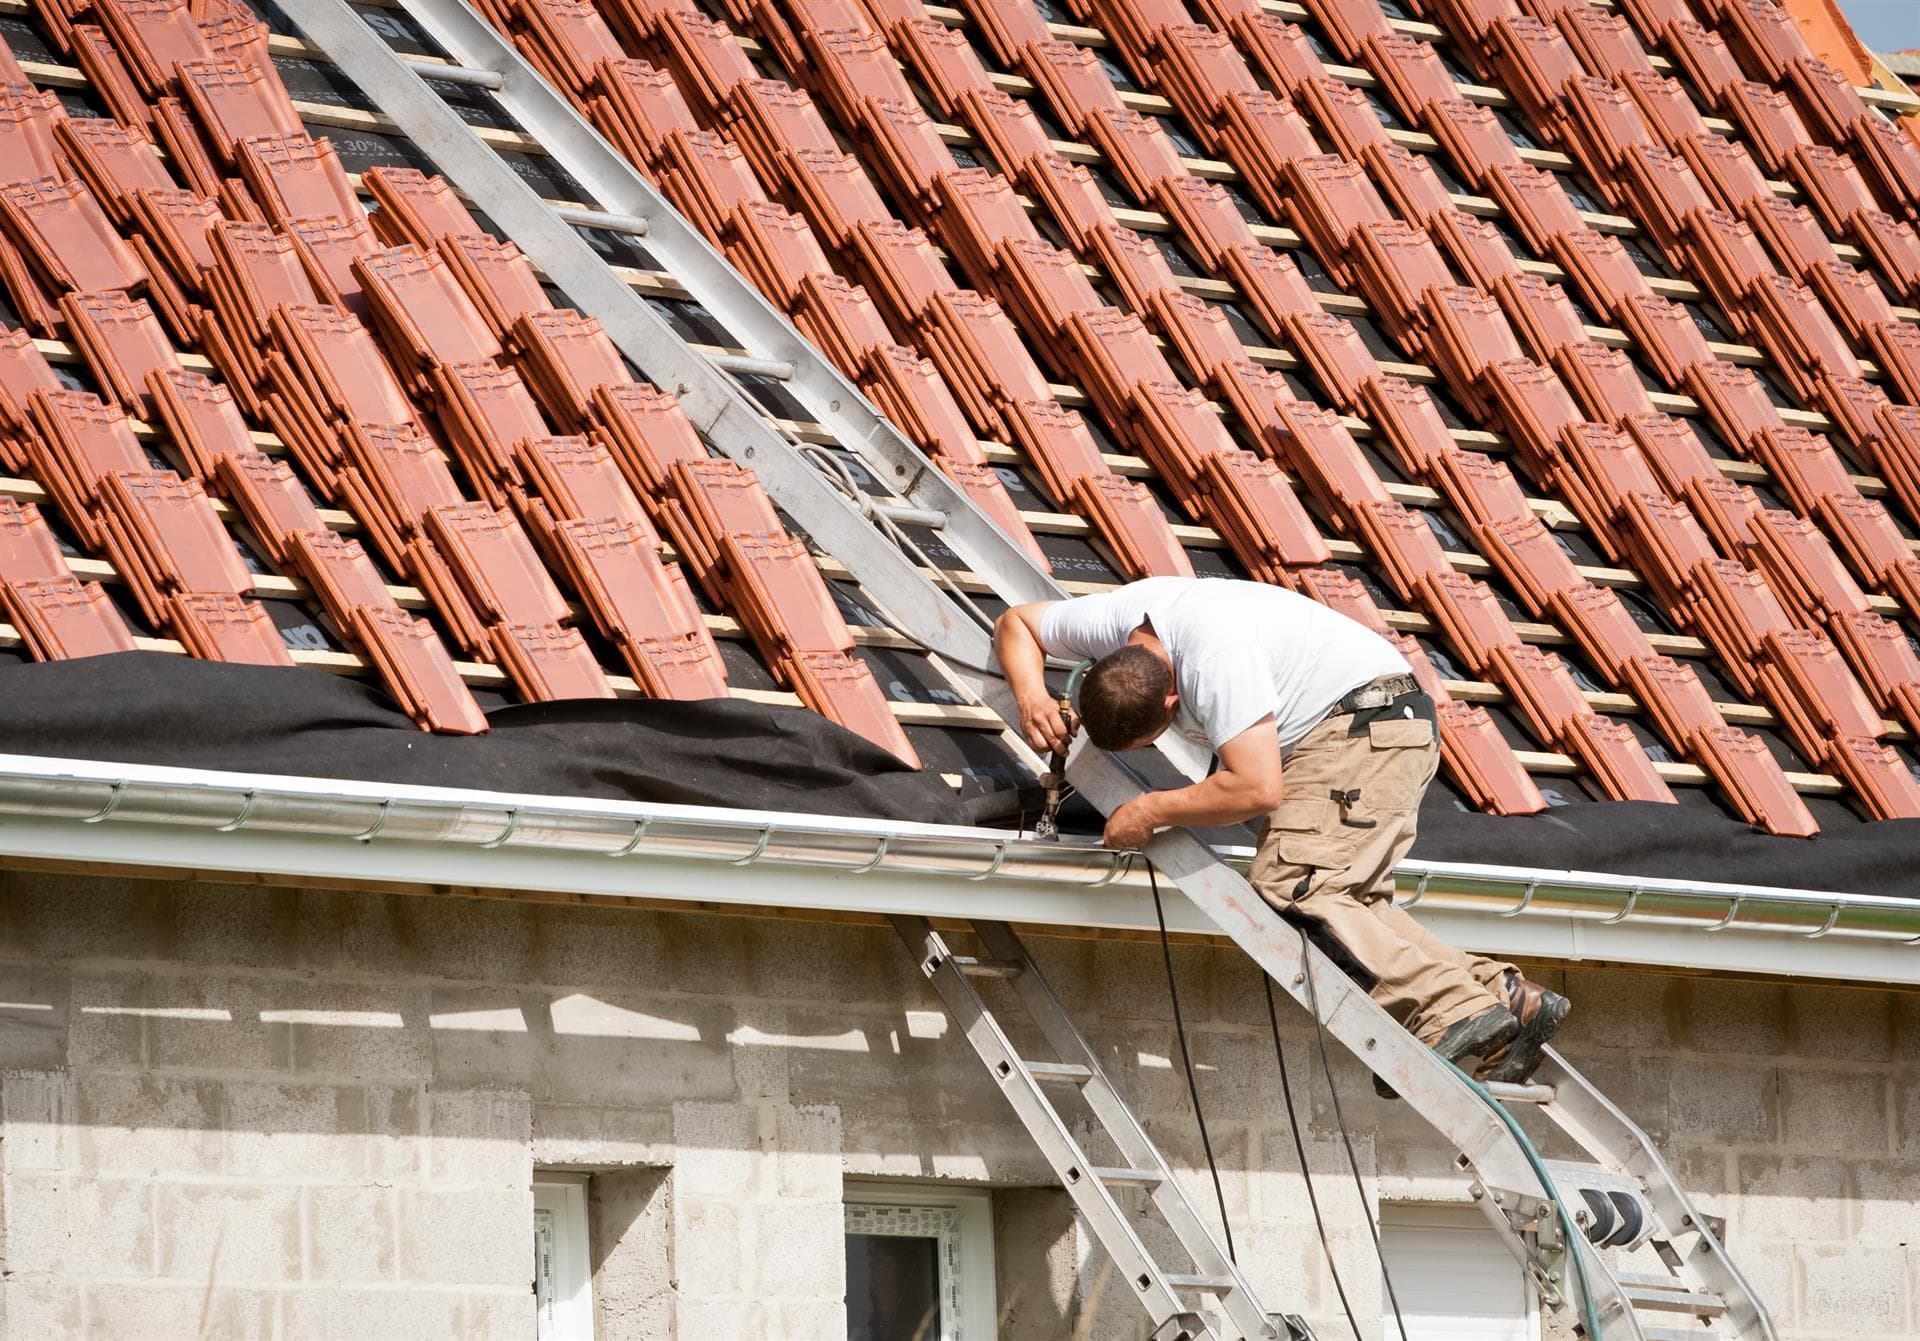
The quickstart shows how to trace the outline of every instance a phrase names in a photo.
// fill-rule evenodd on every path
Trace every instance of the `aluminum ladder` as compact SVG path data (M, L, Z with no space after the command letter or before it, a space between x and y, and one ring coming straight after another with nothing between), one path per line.
M341 0L312 0L287 10L304 34L583 311L597 318L625 357L656 383L673 390L711 446L755 469L773 499L819 546L839 559L871 598L1006 722L1018 720L1007 686L990 672L991 638L869 516L875 502L851 500L748 395L737 376L777 376L836 443L852 453L889 495L876 506L927 519L978 580L1009 604L1065 595L907 440L464 0L394 0L447 54L447 64L401 58L380 33L381 11L360 12ZM1554 1179L1582 1192L1570 1216L1592 1212L1586 1191L1640 1200L1667 1275L1615 1277L1583 1234L1563 1235L1557 1206L1522 1145L1487 1101L1381 1011L1348 977L1271 912L1241 876L1185 830L1157 836L1147 853L1193 903L1448 1141L1479 1202L1552 1306L1581 1310L1569 1253L1581 1256L1604 1341L1668 1341L1677 1334L1652 1320L1689 1312L1708 1326L1687 1337L1773 1341L1772 1325L1705 1220L1694 1211L1642 1132L1558 1057L1550 1058L1540 1086L1502 1096L1538 1108L1581 1143L1593 1162L1556 1168ZM580 231L592 227L635 235L737 342L743 355L716 358L687 344L606 262ZM591 199L558 208L541 198L422 75L447 88L482 89ZM1117 761L1080 743L1069 758L1068 776L1091 803L1108 813L1143 789ZM1203 776L1205 764L1181 741L1162 749L1188 776ZM1127 1248L1101 1236L1119 1261ZM1055 1164L1065 1185L1075 1166Z
M955 954L943 934L922 917L898 915L891 920L956 1022L1061 1180L1061 1184L1154 1323L1153 1336L1168 1341L1308 1341L1312 1334L1298 1318L1268 1318L1236 1266L1224 1253L1178 1181L1011 928L1003 922L971 923L984 954ZM1005 981L1038 1028L1054 1058L1040 1061L1023 1057L975 984L984 978ZM1169 1271L1156 1261L1115 1194L1126 1188L1144 1192L1191 1261L1191 1271ZM1117 1166L1097 1166L1050 1094L1061 1090L1076 1091L1122 1162ZM1211 1297L1217 1317L1207 1317L1193 1302L1199 1296Z

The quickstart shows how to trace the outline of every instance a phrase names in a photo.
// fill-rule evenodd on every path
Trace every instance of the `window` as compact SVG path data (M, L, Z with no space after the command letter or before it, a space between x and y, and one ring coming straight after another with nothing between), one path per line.
M985 1191L879 1184L848 1184L845 1195L848 1341L990 1341L996 1331L991 1202Z
M593 1330L592 1270L588 1244L587 1175L538 1171L534 1183L535 1288L538 1341L591 1341Z
M1382 1248L1410 1341L1540 1341L1538 1302L1522 1269L1480 1211L1472 1206L1383 1204L1379 1224ZM1384 1335L1399 1336L1383 1291Z

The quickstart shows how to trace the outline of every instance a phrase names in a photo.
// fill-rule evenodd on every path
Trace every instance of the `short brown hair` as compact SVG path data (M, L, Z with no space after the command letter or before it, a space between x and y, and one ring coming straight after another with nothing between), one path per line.
M1173 721L1165 700L1175 687L1172 672L1167 663L1143 646L1127 645L1097 660L1085 675L1080 688L1080 716L1091 743L1104 750L1120 750L1140 744L1159 735Z

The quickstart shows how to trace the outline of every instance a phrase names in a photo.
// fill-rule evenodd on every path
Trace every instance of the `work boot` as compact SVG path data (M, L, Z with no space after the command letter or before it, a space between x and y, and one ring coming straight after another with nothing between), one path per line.
M1437 1055L1450 1062L1472 1055L1485 1055L1502 1048L1520 1032L1521 1023L1508 1007L1496 1005L1478 1014L1456 1022L1445 1030L1440 1038L1430 1046ZM1381 1077L1375 1076L1375 1090L1382 1098L1397 1099L1397 1093Z
M1521 1025L1518 1034L1502 1048L1486 1055L1476 1077L1487 1082L1519 1084L1529 1080L1542 1059L1543 1051L1570 1012L1571 1001L1552 990L1524 978L1514 969L1506 972L1504 987L1510 1009Z

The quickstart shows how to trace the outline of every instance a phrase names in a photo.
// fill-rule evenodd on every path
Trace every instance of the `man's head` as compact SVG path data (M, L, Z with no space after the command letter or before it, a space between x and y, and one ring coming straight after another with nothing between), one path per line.
M1091 743L1104 750L1123 750L1144 746L1159 736L1172 722L1177 705L1177 693L1171 665L1165 657L1135 641L1097 660L1086 674L1080 687L1079 715Z

